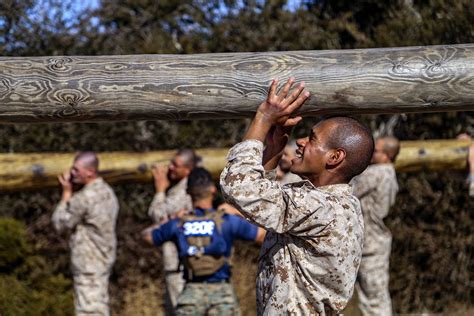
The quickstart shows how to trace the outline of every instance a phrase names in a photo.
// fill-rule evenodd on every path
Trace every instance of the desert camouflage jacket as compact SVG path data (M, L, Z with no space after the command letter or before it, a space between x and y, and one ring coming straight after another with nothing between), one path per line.
M363 238L363 221L359 200L351 194L351 187L347 184L332 185L316 188L307 180L281 186L278 182L267 178L262 163L263 144L255 140L248 140L234 146L229 152L227 165L222 173L220 182L225 198L239 209L248 220L268 230L260 255L257 286L258 315L331 315L341 311L351 297L361 257Z
M385 225L383 219L388 215L390 208L395 202L396 195L398 191L398 185L395 170L393 164L388 163L386 164L375 164L368 166L364 172L352 180L354 194L360 199L365 226L365 233L363 253L365 255L373 254L391 245L391 234L389 230Z
M67 203L60 202L54 211L52 219L54 227L59 231L67 230L71 232L69 243L71 251L71 261L73 273L102 273L110 270L116 258L116 236L115 229L119 206L117 199L111 187L102 179L102 178L98 178L75 193Z
M187 183L187 178L184 178L179 182L168 190L166 194L162 192L156 193L148 210L148 215L152 218L154 222L159 223L163 219L167 218L172 215L183 209L188 210L192 210L192 201L190 196L186 193Z

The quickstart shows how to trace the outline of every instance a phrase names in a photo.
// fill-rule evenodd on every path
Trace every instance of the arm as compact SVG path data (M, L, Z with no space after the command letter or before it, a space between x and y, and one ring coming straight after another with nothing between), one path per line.
M266 231L262 228L254 225L248 222L240 217L235 217L229 216L229 218L232 222L233 231L233 235L240 239L250 241L254 241L258 244L262 244L266 235Z
M266 232L263 228L259 227L258 228L257 235L255 239L255 242L260 245L263 244L264 238L265 240Z
M156 224L151 226L146 228L147 229L142 230L141 235L143 240L148 244L153 245L153 234L152 234L155 229L159 229L160 225L158 224Z
M55 228L59 233L65 230L73 230L76 226L82 219L87 210L86 200L81 199L79 195L75 195L68 199L68 201L61 200L53 212L52 221Z
M152 245L159 246L165 242L172 240L174 235L177 221L173 220L161 225L154 225L149 227L145 229L141 232L142 237L145 242Z
M228 163L221 176L221 184L223 195L249 219L258 225L268 230L273 230L277 232L282 232L287 230L298 216L292 213L294 205L289 200L286 192L282 191L278 183L265 178L265 171L262 162L267 164L276 156L274 152L281 152L282 148L270 148L271 153L266 157L271 157L267 162L263 162L263 143L272 126L291 127L300 121L302 117L290 118L291 114L302 105L309 96L307 92L303 93L304 85L300 84L292 94L287 94L294 80L290 79L278 95L276 91L277 81L273 80L267 99L259 107L257 113L248 130L243 142L238 144L231 149L228 158ZM286 144L286 141L280 143Z
M169 220L168 215L165 208L166 200L166 191L169 187L170 183L167 177L167 170L166 166L162 165L155 166L155 164L152 168L152 172L154 180L155 190L155 194L148 210L148 215L152 218L154 222L163 224Z
M70 172L69 170L58 177L58 179L62 187L62 195L61 200L53 212L52 221L55 228L58 232L66 230L72 230L81 220L87 210L86 201L85 199L81 199L81 195L73 196L73 191Z

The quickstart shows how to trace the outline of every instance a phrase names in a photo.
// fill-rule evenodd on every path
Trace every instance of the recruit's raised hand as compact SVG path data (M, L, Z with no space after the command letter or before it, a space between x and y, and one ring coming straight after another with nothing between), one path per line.
M71 176L71 171L67 169L62 175L58 176L58 181L59 181L61 185L63 190L62 195L62 200L66 202L72 197L73 190L73 186Z
M295 111L300 108L309 96L309 92L305 91L303 94L304 86L304 82L302 82L295 88L293 92L289 94L289 92L295 80L293 77L290 77L283 87L277 93L278 79L274 79L271 84L266 100L260 104L260 105L256 113L261 115L263 119L272 125L287 126L295 126L301 119L300 115L290 119L291 114Z
M276 79L271 83L267 97L259 106L255 116L244 139L256 139L263 142L271 128L274 126L287 128L295 125L301 120L301 116L291 117L292 114L303 105L310 95L308 91L304 91L304 82L301 83L290 93L291 88L295 81L292 76L278 92L278 80ZM277 134L281 134L279 130Z
M163 164L158 164L160 165L153 165L152 168L152 172L154 180L156 192L166 192L170 185L170 182L167 175L168 171L168 170L167 166Z

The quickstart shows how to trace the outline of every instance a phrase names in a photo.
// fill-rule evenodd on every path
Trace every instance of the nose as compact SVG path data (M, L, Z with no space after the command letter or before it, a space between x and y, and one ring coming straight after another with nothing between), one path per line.
M296 143L298 147L304 147L308 141L309 139L308 135L307 137L297 139L296 142Z

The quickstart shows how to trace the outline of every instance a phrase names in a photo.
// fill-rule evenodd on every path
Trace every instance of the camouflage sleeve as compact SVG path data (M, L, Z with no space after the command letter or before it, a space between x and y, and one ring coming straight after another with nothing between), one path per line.
M227 158L228 162L220 177L220 183L223 195L226 200L233 205L250 221L266 229L280 233L287 232L307 215L301 213L297 211L297 206L292 203L288 192L281 188L278 182L266 179L266 173L262 164L262 158L263 146L262 142L255 140L247 140L236 145L231 149Z
M353 178L350 183L353 189L353 194L359 199L363 197L369 193L378 186L378 178L376 174L370 169L366 169L363 173Z
M82 219L87 210L86 200L81 199L80 195L75 195L67 202L62 201L58 204L53 213L52 220L55 229L59 232L66 230L72 230Z
M166 195L162 192L160 192L155 194L151 203L148 210L148 214L152 219L154 222L158 223L167 216L167 214L165 208Z
M277 173L276 169L273 169L265 172L265 177L266 179L276 181Z

